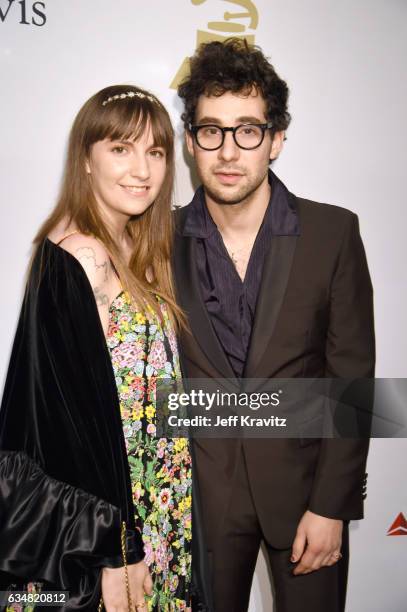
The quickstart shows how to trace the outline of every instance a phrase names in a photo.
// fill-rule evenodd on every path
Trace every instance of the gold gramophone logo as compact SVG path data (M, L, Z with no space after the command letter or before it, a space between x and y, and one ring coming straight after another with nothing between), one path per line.
M232 36L246 39L250 45L255 43L255 35L252 31L256 30L258 26L258 10L252 0L219 0L235 6L234 11L228 10L223 15L224 21L211 21L207 23L208 30L197 30L196 37L196 47L203 43L215 41L222 41ZM176 89L181 81L187 76L189 69L189 58L186 57L177 72L170 86L171 88ZM206 0L191 0L192 4L196 5L200 5L206 2Z

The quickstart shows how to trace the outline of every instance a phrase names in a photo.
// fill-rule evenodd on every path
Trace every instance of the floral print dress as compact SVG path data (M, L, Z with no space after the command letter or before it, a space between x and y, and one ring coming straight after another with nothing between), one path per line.
M165 438L157 436L156 409L156 394L157 380L165 379L169 381L181 379L176 338L165 302L158 300L162 316L162 324L152 308L144 312L134 310L129 295L124 291L115 298L110 307L110 318L107 340L117 386L132 487L136 525L141 530L145 552L145 560L151 571L154 587L153 594L148 603L148 610L167 612L187 609L190 603L191 561L191 458L187 438Z

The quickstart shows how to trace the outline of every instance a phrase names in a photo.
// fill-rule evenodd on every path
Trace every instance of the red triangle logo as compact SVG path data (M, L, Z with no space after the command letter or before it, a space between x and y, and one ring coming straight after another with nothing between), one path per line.
M402 535L407 536L407 521L403 514L404 513L399 513L392 525L390 527L387 533L388 536L400 536Z

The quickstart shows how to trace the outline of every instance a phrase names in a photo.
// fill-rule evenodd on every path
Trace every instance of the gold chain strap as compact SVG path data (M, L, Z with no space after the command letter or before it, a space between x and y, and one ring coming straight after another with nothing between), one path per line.
M129 612L132 612L133 607L130 590L130 586L128 572L126 553L126 524L123 520L121 527L121 549L124 567L125 573L125 580L128 605ZM101 596L98 608L98 612L102 612L104 604L103 603L103 599Z
M126 523L122 521L121 538L121 544L122 554L125 571L125 576L126 588L129 610L129 612L132 612L133 607L132 602L130 590L130 586L128 572L126 553Z

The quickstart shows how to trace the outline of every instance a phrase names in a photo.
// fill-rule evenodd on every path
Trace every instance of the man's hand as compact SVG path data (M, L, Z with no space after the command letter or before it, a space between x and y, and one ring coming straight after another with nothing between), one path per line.
M295 575L302 574L306 574L316 570L324 566L330 566L336 563L341 557L340 552L342 540L343 521L324 517L307 510L302 517L298 526L296 536L293 543L291 560L294 562L300 561L293 571Z

